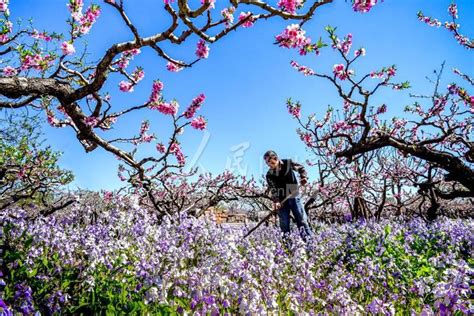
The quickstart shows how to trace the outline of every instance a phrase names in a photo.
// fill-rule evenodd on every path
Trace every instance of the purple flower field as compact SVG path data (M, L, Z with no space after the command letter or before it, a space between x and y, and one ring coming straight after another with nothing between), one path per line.
M262 227L247 239L241 240L246 228L221 227L201 219L182 217L167 218L158 226L153 217L139 207L120 202L109 206L95 217L92 209L76 207L49 217L34 220L25 218L26 213L20 209L12 209L2 213L4 249L2 266L0 307L5 315L20 313L24 315L64 313L88 314L95 313L142 313L161 314L176 313L213 314L289 313L308 314L426 314L468 314L472 312L472 287L473 267L472 250L474 225L472 221L442 218L430 224L414 219L406 222L385 220L379 223L351 223L335 225L313 223L315 237L306 245L294 231L290 249L284 248L278 227Z

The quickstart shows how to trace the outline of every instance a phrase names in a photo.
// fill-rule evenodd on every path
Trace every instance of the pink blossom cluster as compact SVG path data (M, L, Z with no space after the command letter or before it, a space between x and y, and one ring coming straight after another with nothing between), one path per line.
M356 57L360 56L364 56L366 55L366 51L365 48L361 48L359 49L354 52L354 56Z
M9 39L9 32L10 34L13 30L13 24L11 21L7 20L2 20L3 25L2 26L0 29L0 43L6 43Z
M352 45L352 34L349 33L342 41L338 38L336 40L334 44L333 42L332 48L340 50L345 56L346 54L346 57L349 52Z
M93 116L87 116L89 117L85 117L83 120L86 125L92 127L96 127L98 125L99 121L99 119L97 117Z
M153 105L149 107L152 109L156 109L162 113L166 115L176 115L177 111L178 111L179 105L176 101L173 101L169 102L162 102L156 105Z
M40 32L38 30L34 29L30 34L32 38L44 40L44 41L48 42L52 40L52 36L49 35L46 31Z
M149 129L149 121L143 121L140 128L140 135L139 139L134 141L134 144L143 143L148 143L155 139L155 137L153 134L149 134L147 133Z
M376 111L376 115L377 115L381 114L386 113L387 109L387 108L386 104L383 104L379 106Z
M300 54L305 55L307 51L305 48L311 44L311 39L306 37L305 34L306 32L301 28L299 24L292 24L287 26L285 30L280 34L276 36L276 40L280 47L291 48L300 48Z
M300 103L296 102L296 103L291 102L291 100L288 100L287 105L287 109L289 114L293 116L295 118L300 118L301 116L301 107Z
M75 21L79 21L82 16L82 12L83 6L84 5L83 0L69 0L69 4L67 4L67 8L68 6L70 13L71 11L71 16Z
M166 149L166 148L162 143L158 143L156 146L157 151L161 153L165 153Z
M278 4L277 4L279 8L285 11L293 14L296 13L296 10L302 7L304 2L303 0L279 0Z
M203 39L200 39L198 43L197 42L196 55L199 58L208 58L209 54L209 47Z
M203 116L198 116L191 121L191 125L194 129L203 130L206 128L207 124L207 122Z
M100 11L100 6L92 4L93 5L89 6L85 13L82 12L83 6L84 5L83 0L70 0L68 5L69 11L70 9L72 20L79 24L75 25L73 31L75 35L87 34L92 26L96 21L100 15L101 9Z
M17 72L16 68L15 68L11 66L7 66L3 68L2 72L4 76L9 77L14 76L18 73Z
M183 153L182 152L181 148L177 142L173 142L170 146L169 150L176 158L179 164L179 165L183 166L185 163L185 157Z
M222 16L225 20L226 27L229 27L234 21L234 17L233 15L235 11L235 7L229 7L231 8L226 8L221 11L221 14Z
M201 0L201 4L203 5L205 4L209 4L209 8L214 9L215 7L215 0Z
M417 14L419 20L431 26L434 26L439 27L443 24L440 21L434 18L428 17L429 16L424 16L422 12L420 10Z
M75 49L72 43L68 42L69 41L64 41L61 45L61 49L63 54L66 55L71 55L75 53Z
M396 68L393 64L392 66L383 68L379 71L373 71L370 73L370 77L372 78L376 78L383 79L386 81L387 81L391 78L396 75Z
M144 71L142 67L138 67L132 72L131 76L135 83L136 84L143 79L145 75Z
M205 100L205 98L206 98L204 94L200 94L200 95L193 99L190 106L187 109L184 113L184 117L188 119L192 118L195 114L198 109L199 111L199 109Z
M6 43L9 39L9 35L7 34L0 34L0 44Z
M55 59L55 57L51 55L48 54L44 56L39 55L41 54L29 55L30 54L23 56L21 59L21 63L20 69L23 70L32 69L39 70L39 71L48 69L52 64Z
M81 29L80 27L80 32L83 34L87 34L92 26L96 21L100 15L101 11L100 12L100 7L97 5L91 5L86 11L84 15L82 17L80 21Z
M245 21L242 25L242 27L247 28L252 27L254 24L255 20L253 17L251 12L246 12L248 13L242 12L241 12L239 16L239 21L245 20Z
M163 89L164 85L161 81L157 80L156 79L153 83L152 88L152 92L150 96L149 101L150 103L155 104L159 102L161 98L161 93Z
M354 11L358 12L365 13L369 12L372 8L374 6L377 4L378 0L353 0L353 7Z
M117 119L117 116L109 116L102 120L102 122L98 127L102 129L102 130L106 130L110 129L112 124L116 123Z
M171 72L177 72L181 71L184 67L184 66L171 61L167 63L167 70Z
M132 83L128 81L122 81L119 83L119 87L120 91L125 92L133 92L134 88L132 87L134 87L133 83Z
M333 131L335 132L342 131L340 130L344 131L352 129L352 126L345 121L346 120L343 120L333 123L332 128Z
M119 84L119 89L123 92L133 92L134 88L135 85L144 78L145 74L142 67L138 67L132 72L131 76L131 80L132 78L133 82L127 81L121 81Z
M452 95L457 95L463 100L465 104L469 104L471 107L471 111L473 111L474 109L474 96L470 96L464 88L461 88L457 86L457 85L453 83L448 86L448 93Z
M290 65L299 72L305 75L306 76L310 76L315 75L315 71L308 67L303 65L300 65L296 62L291 60Z
M349 78L350 76L354 74L354 71L350 69L346 71L345 66L342 64L335 64L333 67L333 72L336 76L338 78L341 80L345 80Z
M52 111L48 109L46 109L47 121L50 126L55 127L60 127L61 125L59 120L57 119Z
M300 136L300 139L304 142L306 146L311 147L314 145L313 136L312 134L308 132L304 133L301 132L299 136Z
M8 9L9 0L0 0L0 12L2 12L7 15L9 15L9 7Z
M141 52L140 49L131 49L133 50L129 50L122 53L120 58L116 61L115 62L120 69L124 69L127 68L130 62L133 58L133 57L137 55Z
M457 5L454 3L453 3L449 5L448 10L449 14L451 15L453 19L457 19L458 17L458 12Z

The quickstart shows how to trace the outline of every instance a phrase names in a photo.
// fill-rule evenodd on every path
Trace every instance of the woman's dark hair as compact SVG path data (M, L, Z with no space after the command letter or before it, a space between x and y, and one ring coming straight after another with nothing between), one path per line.
M266 159L270 157L273 157L278 158L278 156L275 151L271 150L269 150L264 154L263 158Z

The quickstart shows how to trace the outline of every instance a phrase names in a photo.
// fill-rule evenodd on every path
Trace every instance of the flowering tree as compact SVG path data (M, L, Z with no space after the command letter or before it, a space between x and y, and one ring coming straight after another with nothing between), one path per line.
M330 107L322 120L318 120L311 114L306 122L301 122L300 136L307 146L315 149L324 155L332 155L338 159L344 158L347 163L353 162L366 153L388 147L395 149L400 155L422 161L414 171L419 176L423 176L427 179L422 183L417 183L420 187L420 192L429 195L433 208L429 214L434 214L439 205L435 202L437 197L448 199L474 196L474 150L472 140L472 121L474 109L474 99L466 90L455 83L449 85L447 91L441 91L440 84L442 70L436 73L437 77L433 80L435 87L433 94L429 96L413 96L428 101L426 107L418 102L406 108L407 119L393 118L390 123L380 118L387 110L387 104L374 106L370 100L379 89L387 87L397 90L409 89L409 82L393 82L397 67L393 65L357 77L352 67L357 60L365 55L365 48L356 49L351 57L352 35L348 35L343 39L338 38L333 27L327 27L332 48L339 54L343 62L334 66L331 74L320 73L292 61L292 66L304 75L322 78L332 83L343 101L342 117L334 114L334 110ZM297 40L296 46L302 51L309 51L304 39L305 35L301 27L297 26L291 36L277 38L281 45ZM300 119L301 104L290 100L287 105L291 115ZM310 49L319 53L319 49L327 45L320 41L315 47ZM472 84L472 79L456 70L454 71Z
M15 205L26 207L30 202L44 214L50 214L73 203L75 199L65 198L59 198L58 193L62 186L72 181L73 177L71 172L59 168L57 164L59 153L52 151L50 147L43 146L40 137L38 122L35 118L19 117L10 115L0 121L0 211Z
M198 95L184 112L180 113L178 101L169 101L162 95L163 83L156 79L151 88L150 98L141 104L118 110L104 86L110 79L118 76L123 78L118 87L123 93L130 93L145 76L144 68L127 69L130 61L138 56L142 49L148 48L156 52L157 56L166 60L168 71L176 72L191 66L200 60L209 57L209 43L215 42L241 27L248 28L259 20L275 17L303 21L308 20L320 6L332 2L332 0L314 1L305 5L309 8L303 12L303 1L280 1L277 7L255 0L230 0L229 7L216 14L213 0L203 1L199 7L192 9L187 1L164 0L164 12L172 20L167 27L149 36L143 36L127 13L124 1L105 0L104 3L114 9L128 28L133 39L111 45L96 62L86 60L85 47L81 53L78 40L87 35L101 14L101 7L93 3L85 9L83 0L69 0L70 17L67 21L69 32L65 35L47 31L40 32L32 27L23 28L20 24L15 26L10 19L8 0L1 0L0 5L1 23L0 36L2 72L0 79L0 89L1 93L0 108L7 109L32 108L39 109L45 113L50 124L55 127L68 127L74 130L79 141L87 152L101 148L115 155L123 163L119 170L121 174L128 173L130 184L143 188L154 206L159 207L152 191L152 183L168 169L180 169L185 163L185 157L177 137L188 125L199 130L206 129L206 120L196 114L205 100L205 95ZM149 131L150 122L144 121L135 136L113 138L107 136L107 131L113 128L114 123L128 114L143 109L156 110L171 118L173 131L168 141L158 141L155 135ZM175 59L164 50L165 45L177 46L194 37L198 37L194 61L186 62ZM157 155L138 159L135 154L138 145L156 141ZM251 11L239 12L242 6ZM234 13L240 14L234 23ZM129 149L130 143L134 149Z
M418 11L418 16L419 20L431 26L438 27L444 26L447 30L451 32L458 43L468 49L474 49L474 44L473 40L465 36L460 33L460 26L457 22L458 16L458 9L456 3L453 3L449 5L448 10L449 16L450 14L451 21L442 23L437 19L424 15L422 11Z
M319 179L314 182L307 194L307 201L304 207L312 217L322 221L331 222L351 219L368 218L379 219L383 216L397 216L408 213L408 207L418 201L411 193L410 188L416 180L412 170L415 161L411 160L401 159L394 150L386 148L361 155L351 163L336 160L331 156L324 155L316 148L309 147L317 160ZM300 126L300 132L306 128L302 121L298 119Z
M258 184L256 179L237 176L228 171L215 176L209 173L197 174L197 168L188 173L180 173L172 172L168 170L158 177L154 187L153 193L158 205L159 209L164 211L173 210L173 213L182 214L189 214L199 218L207 211L224 203L228 203L236 201L241 205L246 204L261 210L270 210L271 199L265 192L262 185ZM141 205L153 208L154 206L150 204L145 193L139 188L133 188L130 193L136 194L141 197Z

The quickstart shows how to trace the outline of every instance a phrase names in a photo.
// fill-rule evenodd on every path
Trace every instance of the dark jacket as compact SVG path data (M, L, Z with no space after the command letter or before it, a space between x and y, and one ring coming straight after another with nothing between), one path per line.
M269 188L270 196L274 202L280 202L284 200L286 196L287 196L298 190L298 183L297 178L294 172L296 170L299 174L301 179L307 179L307 173L303 165L295 162L290 159L281 159L280 167L274 170L270 168L266 174L266 178ZM294 195L297 196L298 194Z

